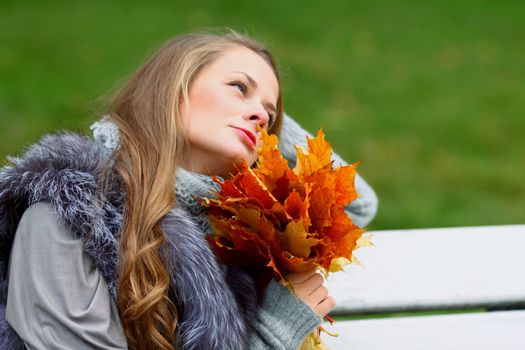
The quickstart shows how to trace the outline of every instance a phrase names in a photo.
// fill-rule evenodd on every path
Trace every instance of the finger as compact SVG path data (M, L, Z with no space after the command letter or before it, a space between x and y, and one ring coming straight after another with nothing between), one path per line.
M292 283L292 286L295 293L299 298L304 299L308 298L312 293L322 285L324 281L323 277L320 274L316 273L311 275L307 280L301 283Z
M318 316L323 317L327 315L331 310L333 310L336 304L334 298L330 296L326 297L321 303L314 307L314 311Z
M297 284L302 283L309 279L312 275L316 273L316 270L317 269L313 268L311 269L303 272L293 273L290 274L285 276L285 279L289 282L293 284Z
M323 285L321 285L310 294L307 298L310 304L314 305L318 305L320 303L328 297L328 289Z
M308 290L308 294L310 294L320 286L324 283L324 279L322 275L318 273L316 273L312 275L300 285L304 287L304 288Z

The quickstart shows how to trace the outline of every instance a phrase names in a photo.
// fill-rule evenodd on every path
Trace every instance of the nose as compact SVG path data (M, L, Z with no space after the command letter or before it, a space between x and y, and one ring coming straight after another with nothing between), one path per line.
M269 115L268 114L262 105L260 105L250 109L245 118L252 122L259 124L261 127L268 126L269 119Z

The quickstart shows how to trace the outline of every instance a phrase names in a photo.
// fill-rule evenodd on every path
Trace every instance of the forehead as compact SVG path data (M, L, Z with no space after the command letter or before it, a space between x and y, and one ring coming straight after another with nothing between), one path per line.
M270 65L258 54L247 48L239 46L235 46L226 50L207 67L202 71L203 75L209 74L216 75L227 75L233 72L242 72L248 74L256 81L260 88L268 90L277 96L279 91L279 85L276 77Z

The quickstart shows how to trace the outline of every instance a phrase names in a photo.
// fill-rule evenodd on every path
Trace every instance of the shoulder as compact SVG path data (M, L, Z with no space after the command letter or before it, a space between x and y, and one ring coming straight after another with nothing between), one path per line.
M93 197L93 192L97 190L97 178L105 165L107 157L102 148L94 139L72 133L65 132L60 134L46 135L41 140L27 148L26 152L16 157L10 157L8 165L0 169L0 213L14 213L26 207L28 203L35 203L41 201L49 201L55 203L63 202L69 204L73 201L79 202L85 202L87 197ZM34 209L37 213L41 212L41 207Z
M92 172L102 163L103 159L107 157L107 152L101 143L90 137L65 131L60 133L44 135L40 140L26 148L25 152L18 156L9 158L10 164L2 169L1 174L3 178L12 173L18 171L25 170L37 172L47 170L75 169L81 171Z
M110 165L107 150L99 143L92 138L68 132L63 132L59 134L47 135L31 146L20 156L10 158L8 165L0 169L0 230L6 233L8 240L19 223L22 212L31 204L44 201L49 203L46 205L37 205L25 214L24 222L42 219L38 216L50 215L51 202L56 210L59 218L64 222L68 222L76 233L84 234L91 229L90 222L95 222L103 215L107 216L100 207L100 188L99 179L105 168ZM107 195L120 198L122 192L116 188Z
M31 224L36 222L46 224L55 224L57 218L52 204L48 202L43 201L34 204L27 208L24 212L21 219L20 224Z
M27 249L34 247L40 251L48 247L56 246L57 242L77 241L78 240L70 229L63 223L60 220L53 205L49 202L42 201L34 204L25 210L19 223L15 237L15 242L21 243Z

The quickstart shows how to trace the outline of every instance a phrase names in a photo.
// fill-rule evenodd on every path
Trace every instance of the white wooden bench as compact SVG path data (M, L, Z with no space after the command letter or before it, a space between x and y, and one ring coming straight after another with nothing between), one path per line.
M369 350L470 350L525 350L525 225L502 226L382 231L371 232L375 246L360 249L355 253L364 266L348 266L345 273L336 273L328 278L328 287L338 304L332 315L366 315L439 310L455 310L484 309L490 311L454 313L443 315L422 316L412 315L408 316L339 321L333 326L325 325L328 330L338 332L340 336L333 338L325 334L321 337L330 349Z

